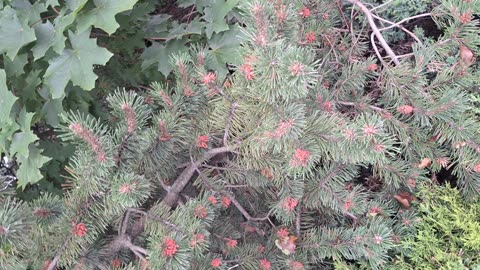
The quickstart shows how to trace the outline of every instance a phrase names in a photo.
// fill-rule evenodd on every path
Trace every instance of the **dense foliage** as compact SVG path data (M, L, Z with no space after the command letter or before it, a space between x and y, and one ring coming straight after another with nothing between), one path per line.
M421 188L419 195L422 199L418 206L419 217L422 221L418 223L417 232L414 237L402 241L402 246L406 251L406 256L394 262L393 265L398 269L480 269L480 205L478 202L473 203L466 203L462 198L458 190L450 187L425 186Z
M65 111L76 110L106 118L102 106L96 100L120 85L138 88L155 80L162 80L170 74L172 66L167 59L172 53L186 51L193 44L201 43L210 48L213 55L211 68L224 76L228 73L226 63L238 63L239 29L231 24L238 21L239 15L235 8L240 0L220 1L179 1L179 7L188 8L189 14L175 18L167 14L159 13L166 4L153 0L141 0L55 1L45 0L33 1L23 0L5 1L0 2L0 49L1 85L0 152L17 162L16 172L19 187L24 188L29 184L37 183L46 174L52 181L69 155L60 157L51 151L72 152L69 148L63 149L57 144L50 144L55 139L52 127L58 127L60 114ZM89 93L95 86L99 74L96 92ZM2 87L8 83L10 91Z
M152 1L118 0L34 1L0 1L2 68L0 72L0 151L4 154L0 192L0 269L303 269L417 267L439 267L429 256L452 266L474 267L478 243L474 207L469 208L465 202L477 202L480 191L479 127L469 94L480 81L475 55L479 54L478 16L480 5L476 0L408 1L300 1L180 0L174 7ZM39 192L34 200L22 193L15 195L14 186L32 188L42 178L41 167L53 184L62 183L65 192ZM455 182L459 192L440 188L424 188L448 181ZM435 229L436 225L465 231L462 237ZM445 235L451 236L451 250L441 250ZM437 244L422 253L414 253L435 239ZM469 220L459 227L458 218ZM460 253L456 247L466 245Z

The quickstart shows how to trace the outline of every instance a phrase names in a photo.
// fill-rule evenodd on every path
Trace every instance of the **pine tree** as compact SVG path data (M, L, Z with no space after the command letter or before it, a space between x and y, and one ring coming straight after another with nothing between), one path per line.
M381 17L389 2L378 6L357 0L335 1L249 1L243 8L245 19L242 35L243 64L234 68L228 78L219 78L212 68L215 54L200 46L192 47L189 53L176 54L170 61L175 68L174 81L153 83L145 93L118 89L107 98L112 120L105 123L88 115L72 112L64 116L61 140L77 144L76 153L67 167L69 189L64 198L48 194L30 204L2 194L0 213L0 269L13 269L327 269L348 260L373 269L382 268L401 239L414 233L415 213L409 209L417 185L446 170L455 174L465 199L477 198L480 188L480 143L477 138L478 123L464 115L468 105L467 89L479 81L474 56L479 54L478 21L472 17L480 11L478 1L446 0L431 5L430 12L391 22ZM439 37L428 37L420 29L410 32L401 24L419 17L430 17L443 32ZM400 54L400 49L387 42L381 32L396 27L412 39L411 52Z

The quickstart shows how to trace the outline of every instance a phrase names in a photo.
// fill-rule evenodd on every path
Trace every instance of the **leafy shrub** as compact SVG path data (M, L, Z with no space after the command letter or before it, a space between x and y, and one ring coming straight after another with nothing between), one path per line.
M480 43L474 18L479 12L477 4L469 1L450 0L435 4L428 13L416 16L431 18L444 33L433 37L409 35L413 44L405 54L387 43L373 16L374 10L358 0L313 2L272 0L268 1L244 1L240 6L243 24L231 28L241 32L232 39L228 34L216 40L223 44L243 42L231 53L237 64L229 67L233 74L215 68L218 58L213 46L188 43L189 49L175 54L167 60L164 44L152 44L150 56L145 49L143 59L153 62L154 67L168 63L173 71L167 79L141 87L142 91L118 90L106 98L110 114L107 121L78 111L65 114L61 125L62 141L77 145L67 168L68 180L64 196L47 195L27 203L0 193L0 267L23 269L27 268L52 270L56 267L89 269L132 268L149 269L320 269L349 261L355 266L377 269L385 267L401 240L412 235L417 213L410 209L416 188L443 170L451 169L464 198L477 199L480 189L480 143L476 134L480 124L466 114L469 100L464 91L478 82L475 58ZM354 23L355 14L364 14L365 21ZM209 13L204 10L202 19L209 23ZM223 1L229 11L235 1ZM207 2L196 0L197 8ZM73 31L72 40L79 36ZM67 1L67 7L76 3Z
M172 68L168 59L173 52L185 51L192 45L206 46L212 50L214 57L209 65L220 74L227 75L227 60L234 64L239 44L237 37L240 28L231 25L238 20L237 0L196 1L180 1L179 6L189 9L191 13L188 20L155 13L165 3L161 1L149 0L140 1L136 0L60 1L41 0L37 1L17 0L13 1L0 1L0 69L0 94L2 98L0 115L0 152L18 164L13 169L17 181L12 183L23 190L28 184L39 183L40 189L52 191L51 183L59 184L58 177L68 157L48 155L50 143L58 144L53 148L60 149L52 128L58 127L60 114L67 110L77 110L103 117L102 103L98 102L119 85L131 87L141 87L153 81L166 79ZM46 175L50 181L39 182ZM95 89L97 76L101 76ZM86 92L94 89L99 90L94 93Z
M399 258L393 262L394 268L399 269L480 269L480 204L478 201L468 202L463 199L458 189L447 186L426 185L420 188L418 195L421 201L417 206L421 221L417 223L417 232L415 236L402 240L401 247L405 250L404 257Z

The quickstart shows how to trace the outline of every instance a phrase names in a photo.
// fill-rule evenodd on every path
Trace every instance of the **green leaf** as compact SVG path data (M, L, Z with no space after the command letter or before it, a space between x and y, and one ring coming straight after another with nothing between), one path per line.
M38 94L37 87L41 84L42 80L39 77L41 70L31 70L27 77L23 79L21 86L21 95L18 95L25 100L37 100L39 96Z
M7 6L0 13L0 53L6 52L8 57L11 59L14 59L20 49L25 45L35 40L35 35L33 29L29 26L27 22L21 22L17 16L15 11L11 7Z
M188 49L185 45L186 41L185 39L177 40L171 40L164 45L159 44L155 43L150 47L146 48L144 52L141 56L143 60L142 65L142 69L145 69L154 64L158 64L158 69L165 77L169 75L173 68L170 62L170 56L174 53L179 53L187 51Z
M0 130L0 152L6 153L9 152L11 139L13 135L19 128L18 124L14 122L10 122L10 123L3 124L1 129Z
M13 134L18 130L19 126L15 122L11 122L11 123L4 124L2 125L2 129L0 131L0 152L4 153L8 153L10 148L10 142L12 139Z
M194 4L195 4L196 0L177 0L177 2L178 6L183 8L188 7Z
M58 126L60 122L60 116L63 112L63 108L62 104L63 98L58 98L60 99L55 99L47 100L44 104L41 110L42 114L44 114L47 124L48 124L54 127Z
M13 135L12 140L10 147L9 153L12 157L13 156L18 153L17 157L21 156L26 157L28 156L29 152L29 146L30 144L35 142L38 138L33 132L29 131L21 131L23 132L18 132Z
M132 8L138 0L94 0L95 5L96 7L84 14L80 15L77 21L77 31L84 31L92 25L105 31L110 35L114 33L118 29L119 25L115 19L115 15L121 12L132 9Z
M13 0L10 4L12 8L16 10L16 13L20 21L24 21L28 23L28 24L32 24L41 20L41 13L47 11L46 6L45 8L44 4L39 1L32 5L28 0Z
M63 29L59 29L60 31L54 28L50 21L47 20L45 24L39 24L35 26L35 33L37 41L32 49L33 55L35 60L37 60L45 55L48 49L53 46L54 51L60 54L65 46L65 42L66 38L63 34Z
M6 84L6 75L4 70L0 69L0 123L3 123L1 124L12 122L10 117L10 113L14 103L16 102L17 98L9 91L8 90Z
M157 33L161 32L168 31L168 20L173 16L166 14L158 14L160 15L155 15L150 17L146 24L145 28L146 32L153 33Z
M23 189L28 183L33 184L37 182L43 178L43 177L39 170L44 164L50 160L50 158L45 157L41 155L41 150L40 150L32 144L29 147L29 152L28 157L19 157L18 159L20 163L19 170L18 168L17 175L18 181L17 185Z
M229 64L237 65L241 63L242 59L239 48L240 48L240 38L241 32L239 26L233 26L230 30L223 32L219 34L214 34L211 39L208 40L208 43L215 61L210 64L213 66L209 67L217 71L219 77L223 78L228 72L226 66L227 62Z
M74 17L76 17L78 12L83 8L88 1L89 0L66 0L66 7L70 10L71 10Z
M45 7L48 8L49 6L56 7L54 6L59 6L58 0L46 0L45 3Z
M48 87L53 99L59 98L63 96L66 85L70 80L75 85L79 86L85 90L90 90L94 88L97 77L93 71L93 65L105 65L112 55L107 49L97 46L96 39L89 39L90 29L78 34L74 34L69 31L69 39L73 49L65 49L61 55L49 61L49 66L44 76L44 84Z
M219 33L227 30L230 28L226 22L225 16L238 4L240 0L215 0L210 7L206 7L204 11L205 13L204 17L205 21L209 22L206 27L206 34L208 39L210 39L213 33Z
M8 57L4 57L5 72L8 74L8 77L21 76L24 72L24 68L28 61L26 52L25 54L17 55L19 56L15 57L13 61Z
M197 17L189 23L186 29L186 32L189 34L196 34L201 35L203 27L205 27L205 23L200 21L200 18Z
M17 121L20 126L21 130L25 131L29 131L31 130L33 115L34 117L35 113L27 113L24 107L20 112L19 116Z
M14 134L12 138L12 142L10 147L9 154L13 156L18 153L21 156L27 157L29 153L29 145L39 139L31 130L32 119L35 113L27 113L24 107L19 115L18 119L18 123L22 131Z

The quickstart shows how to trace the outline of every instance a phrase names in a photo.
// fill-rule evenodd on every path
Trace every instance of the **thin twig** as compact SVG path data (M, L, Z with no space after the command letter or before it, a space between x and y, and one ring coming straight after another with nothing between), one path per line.
M61 15L59 11L53 6L51 6L51 7L55 14L56 12L57 16L60 16Z
M350 28L347 20L343 11L340 3L339 0L336 0L336 4L339 11L342 16L343 19L346 26L349 31L350 31Z
M371 9L370 11L375 11L373 10L379 9L385 6L395 0L388 0L388 1L382 4Z
M421 40L412 32L407 29L401 25L396 25L396 23L390 21L380 17L374 14L372 14L373 17L379 20L390 24L391 25L395 25L399 28L405 32L413 38L419 43L422 44ZM384 31L380 29L378 29L381 31Z
M170 191L162 201L162 202L171 207L173 207L178 198L179 194L184 188L190 180L194 173L201 164L206 161L218 154L223 153L229 152L239 147L239 144L236 144L232 146L225 146L217 148L212 149L206 152L203 157L187 166L183 171L177 178L172 186Z
M383 59L375 43L374 36L375 36L373 32L372 32L370 36L372 46L376 54L383 66L387 67L387 64Z
M400 65L400 63L395 54L383 37L375 23L371 12L370 11L361 1L357 0L345 0L359 7L365 15L373 32L386 52L392 59L396 65Z
M55 269L58 262L60 258L61 253L65 250L68 244L71 240L72 236L70 235L64 242L61 247L57 252L55 256L50 263L47 269L45 270L53 270Z
M387 27L385 27L377 30L382 31L395 27L397 27L401 24L407 21L414 19L423 17L432 16L432 14L430 13L425 13L421 14L409 17L402 20ZM351 0L346 0L349 1Z
M121 224L121 227L118 233L120 237L126 234L126 231L128 224L130 216L130 211L127 210L123 218L123 220Z
M236 207L248 221L263 221L269 219L270 212L272 211L271 209L269 212L265 217L257 218L252 217L243 207L234 197L228 194L226 194L226 195Z
M297 210L295 224L296 234L297 238L300 238L301 221L301 204L299 203L297 207Z
M154 216L142 210L134 208L129 208L127 211L127 213L131 212L143 215L147 218L158 222L163 224L175 230L175 231L184 233L180 228L180 227L174 224L159 217Z
M224 133L223 140L224 145L227 145L227 141L230 127L231 127L231 123L232 123L235 111L238 107L238 103L234 102L233 104L232 102L232 106L229 113L226 124Z

